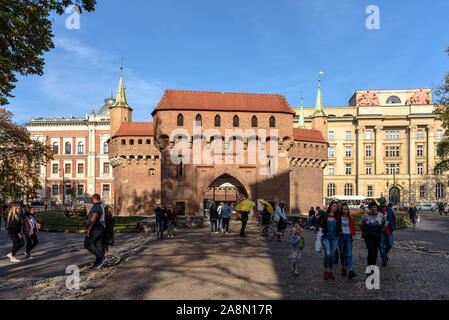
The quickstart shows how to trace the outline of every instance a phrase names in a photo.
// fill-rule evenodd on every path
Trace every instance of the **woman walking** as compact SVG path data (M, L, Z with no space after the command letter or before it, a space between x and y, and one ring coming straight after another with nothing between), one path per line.
M263 210L261 214L262 219L261 226L262 224L261 235L263 235L267 234L268 230L268 226L270 222L270 218L271 216L267 208L267 206L266 204L262 204L262 206Z
M353 217L351 217L349 208L347 204L343 202L341 209L342 209L341 214L342 233L339 240L340 257L341 263L342 277L347 275L346 268L349 269L348 278L351 279L356 276L355 272L353 271L352 256L353 243L355 235L356 235L355 224Z
M115 220L113 216L113 207L109 205L108 205L104 207L105 215L105 229L103 237L103 247L105 252L109 252L109 246L114 244L114 232Z
M342 228L341 217L338 208L337 202L332 201L329 206L327 212L323 216L320 226L323 234L322 238L322 242L325 254L324 259L324 280L330 279L334 280L335 278L333 271L335 252L337 248L339 242L339 238L342 232Z
M211 228L211 233L218 233L217 227L218 217L218 212L215 208L215 204L213 203L212 203L209 209L210 220ZM220 209L221 211L221 208Z
M222 201L217 209L217 222L218 232L221 232L224 226L222 214L222 209L224 205L224 204Z
M378 212L378 208L376 202L371 202L369 205L369 212L364 214L362 218L359 223L362 233L362 237L364 238L368 253L367 261L368 265L376 265L377 257L377 253L379 249L382 233L382 232L386 225L386 220L384 216L381 212Z
M15 255L19 249L24 246L24 242L23 237L21 233L22 226L22 222L19 211L20 207L16 206L12 206L9 212L7 219L7 227L8 233L13 243L12 250L7 256L11 262L20 262L20 260L16 259Z
M39 225L36 220L34 214L34 209L32 208L27 208L29 209L25 210L25 215L23 221L23 234L25 235L26 239L26 243L25 258L31 258L31 254L30 256L31 251L38 243L37 233L39 229Z
M221 210L223 222L223 230L224 234L229 234L229 227L230 219L232 215L232 208L226 204L222 207L222 209Z

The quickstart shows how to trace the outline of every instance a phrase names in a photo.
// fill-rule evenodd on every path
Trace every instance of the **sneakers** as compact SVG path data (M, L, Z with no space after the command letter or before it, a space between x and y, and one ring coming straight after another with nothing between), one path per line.
M327 271L324 271L324 280L328 280L328 275L329 275Z
M355 277L356 277L356 275L354 271L352 270L350 270L348 274L348 278L351 279Z
M330 271L328 275L331 280L334 280L335 278L335 277L332 271Z
M103 258L96 267L96 269L100 269L105 263L106 259L104 258Z
M20 260L14 257L12 258L11 258L10 262L20 262Z
M294 272L295 276L298 276L299 274L300 273L296 271Z
M95 268L97 265L96 263L92 263L89 267L88 269L90 270Z
M13 258L11 253L7 254L7 257L11 260Z
M346 276L347 275L346 268L342 268L341 273L342 276Z

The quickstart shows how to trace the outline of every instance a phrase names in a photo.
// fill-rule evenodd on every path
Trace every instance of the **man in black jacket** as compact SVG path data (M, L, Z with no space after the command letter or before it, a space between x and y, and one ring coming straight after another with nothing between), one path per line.
M416 220L418 215L417 214L417 209L414 204L413 202L411 205L411 206L408 211L410 220L412 221L414 228L416 225Z

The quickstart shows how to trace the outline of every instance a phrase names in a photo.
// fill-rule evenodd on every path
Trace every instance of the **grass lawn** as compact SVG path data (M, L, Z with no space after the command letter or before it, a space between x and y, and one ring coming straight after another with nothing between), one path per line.
M40 212L36 214L38 220L44 230L54 230L63 231L67 230L69 231L73 231L86 230L86 225L82 222L87 222L87 217L75 216L71 217L65 216L63 214L56 211L48 211L44 212ZM135 223L142 220L146 218L141 216L131 216L129 217L114 217L115 221L115 225L114 230L119 231L132 231L137 229Z

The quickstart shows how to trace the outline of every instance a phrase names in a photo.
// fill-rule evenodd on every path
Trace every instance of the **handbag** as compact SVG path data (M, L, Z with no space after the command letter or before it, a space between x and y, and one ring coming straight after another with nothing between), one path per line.
M323 235L322 230L321 232L321 227L317 233L315 244L315 251L317 252L321 252L322 248L322 239L321 239Z

